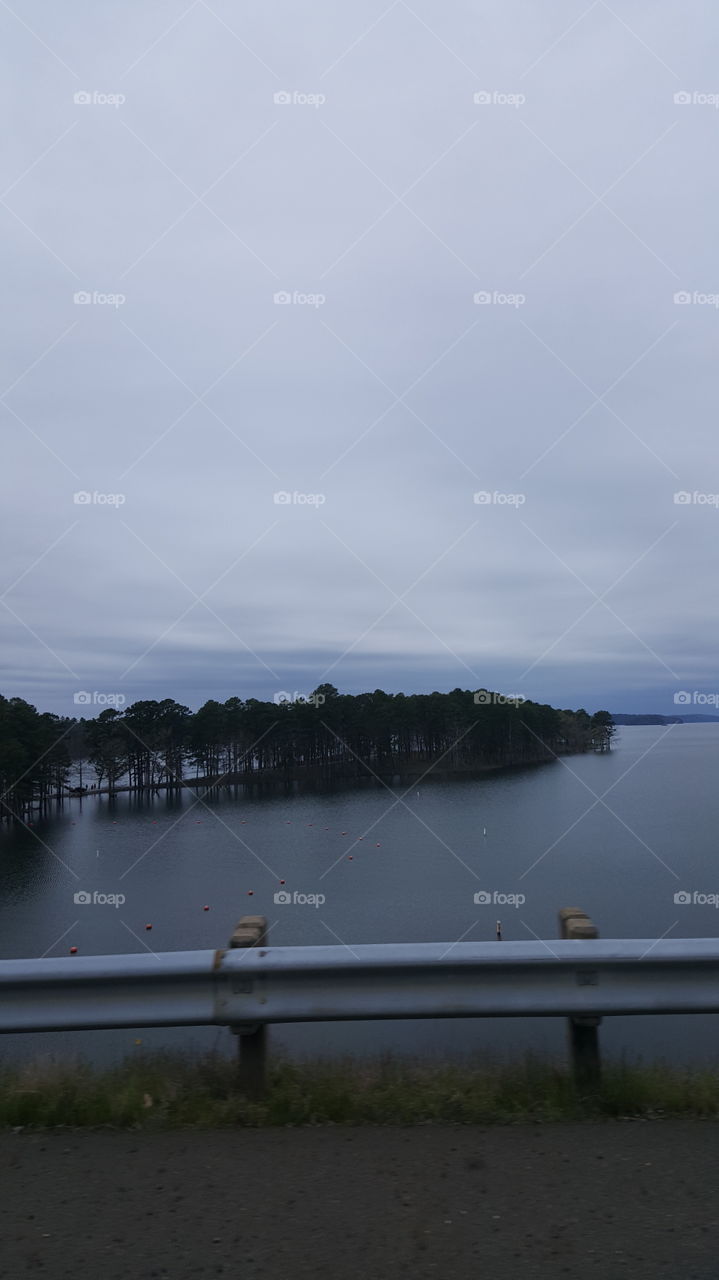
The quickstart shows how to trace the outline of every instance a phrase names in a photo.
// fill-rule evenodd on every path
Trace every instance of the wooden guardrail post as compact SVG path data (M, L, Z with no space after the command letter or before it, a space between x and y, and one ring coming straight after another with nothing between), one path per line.
M601 1064L598 1034L598 1028L602 1018L596 1015L573 1015L568 1018L569 1045L575 1082L582 1092L591 1092L598 1087L601 1074ZM568 940L594 939L599 937L598 928L581 908L562 908L559 913L559 924L560 938ZM587 983L592 981L591 970L587 970Z
M263 1024L240 1024L230 1029L238 1038L238 1060L240 1088L250 1097L259 1098L264 1094L267 1050L267 1027ZM268 922L264 916L244 916L239 921L230 939L229 948L243 948L267 945L268 935Z

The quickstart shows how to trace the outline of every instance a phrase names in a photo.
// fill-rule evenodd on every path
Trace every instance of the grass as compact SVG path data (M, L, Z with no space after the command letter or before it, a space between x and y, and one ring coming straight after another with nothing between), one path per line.
M217 1054L198 1057L166 1053L142 1054L110 1068L95 1068L82 1061L43 1059L29 1064L0 1066L0 1127L111 1127L147 1129L318 1125L361 1125L449 1123L479 1124L633 1117L656 1118L670 1116L710 1118L719 1116L719 1071L681 1069L660 1064L650 1065L605 1064L600 1089L592 1096L582 1098L566 1068L532 1057L511 1065L482 1062L420 1062L396 1057L369 1061L275 1061L269 1070L267 1094L261 1102L251 1101L238 1089L236 1061Z

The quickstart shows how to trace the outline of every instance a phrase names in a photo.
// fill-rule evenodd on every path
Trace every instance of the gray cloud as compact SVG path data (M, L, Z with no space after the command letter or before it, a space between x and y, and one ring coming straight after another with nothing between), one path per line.
M0 13L16 119L4 166L2 219L7 290L2 322L3 690L67 714L77 687L188 701L312 687L327 675L342 689L420 690L485 684L564 704L669 711L675 688L715 688L717 505L693 497L719 493L715 454L715 361L719 284L713 247L717 173L710 161L718 120L711 45L717 14L701 2L688 12L665 0L612 10L601 0L582 16L570 3L455 5L365 3L357 7L168 3L152 6L51 6ZM123 495L123 505L73 502L75 492ZM522 504L472 501L476 492L524 495ZM275 503L275 492L322 496L323 502ZM78 291L124 301L73 302ZM274 302L282 290L310 301Z

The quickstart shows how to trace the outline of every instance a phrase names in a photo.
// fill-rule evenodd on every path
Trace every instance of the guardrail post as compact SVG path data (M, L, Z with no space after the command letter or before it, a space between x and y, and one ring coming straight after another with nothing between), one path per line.
M238 1036L238 1060L240 1088L250 1097L259 1098L264 1094L267 1050L267 1027L263 1024L240 1024L231 1028L232 1033ZM230 948L243 948L267 945L268 933L268 922L264 916L244 916L239 921L230 939Z
M598 1027L601 1022L601 1017L593 1015L588 1016L575 1015L568 1017L569 1044L575 1083L582 1092L592 1092L598 1088L601 1074L601 1063L598 1036ZM559 913L559 930L561 939L574 940L595 939L599 937L598 928L580 908L562 908ZM587 972L587 980L591 982L591 973Z

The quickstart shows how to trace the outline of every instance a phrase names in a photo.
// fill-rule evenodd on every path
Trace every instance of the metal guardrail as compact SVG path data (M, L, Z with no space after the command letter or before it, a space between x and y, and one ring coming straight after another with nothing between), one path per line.
M17 1032L185 1025L240 1026L241 1030L273 1023L374 1019L534 1016L598 1017L604 1015L698 1013L719 1012L719 939L611 940L541 941L286 947L239 944L243 949L0 961L0 1032Z

